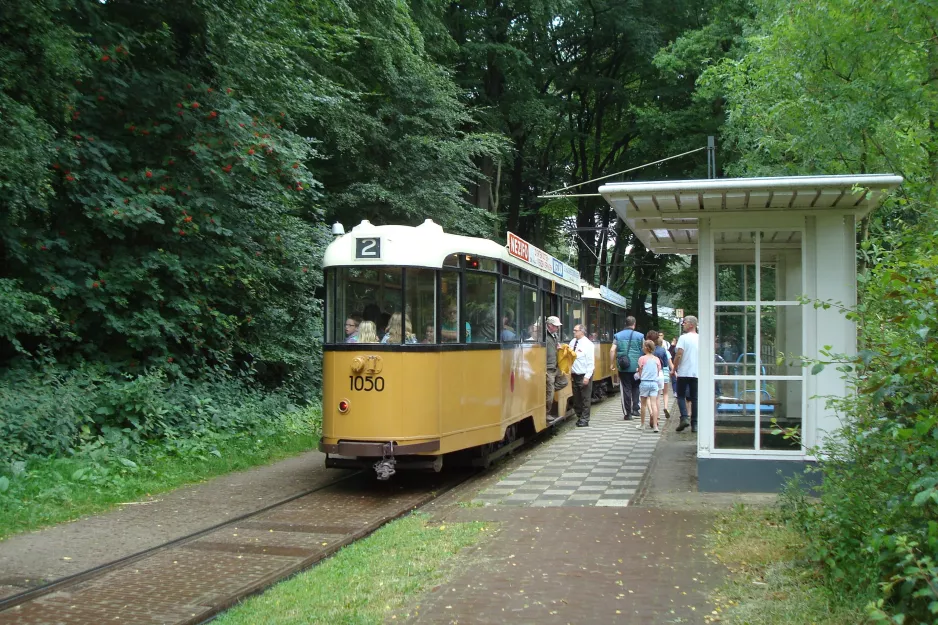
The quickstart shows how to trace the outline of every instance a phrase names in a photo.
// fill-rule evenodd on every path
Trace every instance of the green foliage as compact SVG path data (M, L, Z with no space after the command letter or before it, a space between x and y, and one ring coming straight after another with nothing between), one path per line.
M861 327L861 349L856 357L825 353L826 362L816 362L811 373L822 371L825 364L836 366L855 387L855 393L831 402L846 419L838 434L825 442L820 468L823 476L819 504L811 504L795 489L788 495L786 510L791 520L804 532L811 556L825 567L831 584L860 594L871 586L880 589L880 598L869 606L872 618L878 622L938 622L932 607L938 599L938 471L938 325L935 308L938 301L938 249L933 238L922 233L934 231L934 217L922 218L918 228L894 233L887 242L893 253L862 276L863 299L856 309L843 311ZM820 301L819 306L836 306Z
M91 443L134 454L145 446L159 444L170 450L205 434L237 434L256 427L296 408L286 394L261 390L246 374L239 378L216 371L197 380L168 375L159 369L134 375L117 376L105 367L86 365L78 368L48 367L38 371L20 368L5 372L0 379L0 453L4 458L22 460L36 456L67 456L77 454Z
M859 325L861 349L856 357L825 353L810 369L813 374L835 365L855 388L855 394L831 402L844 417L843 426L818 453L823 480L818 504L794 490L788 495L786 512L803 532L811 557L824 567L830 587L861 595L872 585L880 595L868 608L874 622L938 623L938 503L934 500L938 451L938 335L935 306L938 301L938 249L933 238L938 219L938 141L935 85L938 51L932 6L905 0L882 2L843 0L793 4L767 0L759 3L741 56L708 69L700 81L701 93L725 95L728 113L725 135L739 151L740 159L730 170L743 174L782 174L896 172L907 178L901 190L860 227L859 259L866 270L860 277L860 304L852 311L835 302L817 302L822 308L838 307Z
M71 520L108 509L114 505L163 492L184 484L201 481L213 476L251 467L305 451L315 446L321 429L321 416L318 407L280 413L263 411L275 407L256 395L252 398L243 392L231 397L205 395L212 389L197 389L203 404L210 400L221 409L240 408L229 403L239 398L248 400L247 405L240 407L243 421L249 419L252 424L248 430L228 432L202 428L197 435L171 441L167 444L114 444L115 436L108 439L83 437L80 447L67 456L35 457L13 461L0 466L0 540L16 532L34 530L49 524ZM258 410L252 419L248 413L252 410Z
M0 59L8 69L0 83L0 258L0 366L14 366L17 358L39 354L78 367L83 362L103 362L122 375L161 367L171 376L198 377L208 369L254 367L260 380L272 387L287 384L299 398L310 399L319 387L321 257L328 240L325 217L415 224L431 216L453 231L475 234L491 231L490 216L463 201L463 191L477 176L472 160L497 148L494 136L463 131L473 122L450 75L427 55L417 22L405 2L236 1L183 3L161 0L141 5L121 1L53 0L42 5L15 2L0 18ZM421 8L421 23L432 24L433 7Z

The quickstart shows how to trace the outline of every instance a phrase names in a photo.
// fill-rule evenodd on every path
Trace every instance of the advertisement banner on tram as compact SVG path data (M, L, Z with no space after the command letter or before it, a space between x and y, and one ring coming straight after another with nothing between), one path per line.
M530 244L513 233L508 232L507 247L509 254L541 269L569 281L579 283L580 275L578 271L542 250Z

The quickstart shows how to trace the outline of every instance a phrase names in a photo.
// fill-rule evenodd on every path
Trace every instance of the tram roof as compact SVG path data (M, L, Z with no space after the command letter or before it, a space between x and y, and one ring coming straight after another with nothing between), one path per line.
M718 214L754 214L775 215L795 213L814 214L836 211L863 217L879 205L888 193L903 182L903 177L890 174L862 175L801 176L615 183L601 185L599 191L647 248L657 253L697 254L698 245L698 218Z
M347 266L388 266L421 267L438 269L443 268L444 259L453 254L476 255L504 262L577 291L582 290L579 281L565 278L513 257L508 253L507 246L485 239L446 233L440 225L428 219L421 226L375 225L365 219L346 234L337 237L327 248L324 257L324 267ZM357 240L379 238L380 257L361 258Z
M628 304L625 298L620 294L612 290L605 286L595 287L585 282L582 282L583 293L582 294L583 299L600 299L622 309L626 309Z

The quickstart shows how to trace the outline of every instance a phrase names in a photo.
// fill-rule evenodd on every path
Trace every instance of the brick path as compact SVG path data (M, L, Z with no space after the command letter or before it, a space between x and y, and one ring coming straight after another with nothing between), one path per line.
M497 532L472 559L472 565L462 567L444 583L401 612L386 619L385 623L440 624L572 624L576 625L693 623L704 624L714 607L706 602L707 592L722 580L723 568L708 560L701 545L701 535L710 525L712 517L693 513L635 508L504 508L463 509L446 516L445 522L476 520L496 521Z
M540 447L523 465L477 496L476 500L490 505L495 504L544 507L565 506L600 506L625 507L633 499L660 437L647 428L641 432L635 428L636 421L624 421L618 399L612 398L594 407L589 427L571 429Z
M480 520L492 523L497 532L446 575L447 581L388 618L384 623L435 624L642 624L689 623L705 625L719 617L707 600L708 593L722 582L726 570L706 556L701 537L713 522L713 513L707 510L648 507L642 504L645 489L695 491L695 463L682 463L655 469L664 479L642 481L653 457L659 462L673 445L690 445L690 436L673 433L679 419L662 420L663 434L635 430L634 421L622 421L617 397L597 406L589 428L569 428L535 450L523 464L473 498L484 507L447 507L435 516L440 523Z

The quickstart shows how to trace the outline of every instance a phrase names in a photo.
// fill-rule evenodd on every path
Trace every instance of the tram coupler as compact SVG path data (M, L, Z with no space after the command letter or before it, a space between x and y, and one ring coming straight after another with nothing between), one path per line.
M395 466L397 462L393 455L393 442L389 442L384 447L384 453L382 459L374 464L374 468L378 480L383 482L387 480L396 473Z

